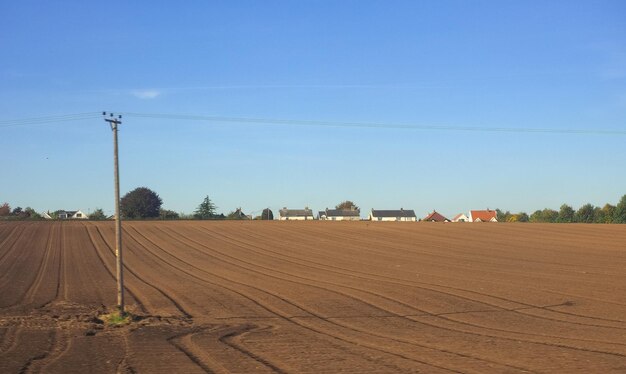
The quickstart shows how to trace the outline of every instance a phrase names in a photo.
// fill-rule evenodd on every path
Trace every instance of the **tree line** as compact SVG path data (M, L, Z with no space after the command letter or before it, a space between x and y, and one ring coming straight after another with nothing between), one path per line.
M522 222L545 223L626 223L626 195L624 195L616 205L606 204L602 207L592 205L588 203L583 205L577 210L567 204L562 204L558 211L553 209L547 208L541 210L537 210L530 215L524 212L516 213L506 212L496 209L498 222Z
M161 219L166 220L187 219L210 220L231 220L248 219L239 208L225 215L217 212L217 207L207 195L200 203L195 211L191 214L178 213L174 211L162 208L162 200L157 193L146 187L139 187L125 194L120 201L121 216L125 219ZM606 204L602 207L585 204L577 210L566 204L561 205L558 211L548 208L537 210L529 215L525 212L513 213L496 209L498 222L567 223L626 223L626 195L624 195L616 205ZM6 202L0 206L0 219L43 219L43 217L33 209L29 207L23 209L19 207L12 209ZM87 217L92 220L103 220L108 219L103 210L98 208ZM264 220L273 220L274 216L271 209L267 208L253 219ZM336 209L359 209L352 201L347 200L337 204ZM50 214L53 219L61 211L57 211Z

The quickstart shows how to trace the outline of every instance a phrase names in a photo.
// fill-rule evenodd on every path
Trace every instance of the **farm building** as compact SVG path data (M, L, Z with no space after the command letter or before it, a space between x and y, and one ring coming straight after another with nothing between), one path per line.
M452 222L468 222L470 221L468 217L463 213L459 213L459 214L455 216L452 220Z
M307 207L304 209L288 209L285 207L279 210L279 220L314 220L313 211Z
M360 211L357 209L349 209L345 210L339 209L330 209L326 208L325 210L318 213L318 219L323 220L343 221L342 220L356 221L360 220Z
M494 210L486 209L488 210L472 210L471 209L469 218L470 222L498 222L497 219L497 212Z
M439 213L433 210L433 212L426 216L423 220L423 221L434 222L449 222L451 221Z
M374 221L417 221L417 218L413 210L405 210L402 208L399 210L376 210L372 209L368 217L369 220Z

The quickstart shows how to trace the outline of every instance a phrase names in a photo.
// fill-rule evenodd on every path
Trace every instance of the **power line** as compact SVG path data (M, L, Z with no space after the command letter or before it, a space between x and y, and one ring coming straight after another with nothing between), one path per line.
M74 121L92 119L100 117L100 113L96 112L89 112L87 113L82 113L58 115L45 116L20 119L6 120L0 120L0 128L15 127L39 125L56 124L69 121Z
M598 135L626 135L626 130L584 129L531 128L527 127L484 127L437 125L400 124L382 123L346 122L305 120L285 119L277 119L242 117L203 116L199 115L165 114L157 114L125 112L124 115L139 118L169 119L182 120L216 122L241 123L250 123L276 125L311 126L316 127L336 127L359 128L394 129L417 130L448 131L475 132L529 133L579 134Z
M518 127L459 126L381 123L327 121L288 119L218 116L178 114L121 112L127 117L205 122L222 123L257 124L287 126L318 127L359 128L412 130L429 131L513 133L535 133L583 135L613 135L622 136L626 135L626 130L592 129L588 128L574 129ZM87 120L100 117L100 112L81 113L8 120L0 120L0 128L11 127L57 124L69 121Z

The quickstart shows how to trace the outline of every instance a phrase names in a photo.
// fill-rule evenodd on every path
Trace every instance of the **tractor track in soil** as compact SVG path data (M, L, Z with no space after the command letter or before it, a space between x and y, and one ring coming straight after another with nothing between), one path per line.
M135 316L131 324L115 328L103 326L96 316L114 308L115 260L113 225L109 222L0 222L0 291L7 297L0 301L0 370L24 373L61 372L92 359L103 364L93 372L135 373L184 371L206 373L251 372L461 372L465 373L506 372L626 372L626 229L619 225L479 224L424 224L357 222L124 222L124 239L127 304Z

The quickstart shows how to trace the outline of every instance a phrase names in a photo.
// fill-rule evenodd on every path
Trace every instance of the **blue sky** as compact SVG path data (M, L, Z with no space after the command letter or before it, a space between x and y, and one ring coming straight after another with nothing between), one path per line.
M248 1L132 2L112 1L102 4L75 1L53 2L19 1L0 4L0 121L55 115L107 111L123 113L172 114L453 127L537 128L626 131L626 4L622 1L423 1ZM207 194L225 214L239 206L247 213L269 208L309 206L319 211L348 198L363 209L411 208L424 217L432 208L451 216L470 209L491 208L528 212L565 203L572 205L616 203L626 191L626 135L441 131L416 129L315 126L177 120L126 115L120 131L121 193L146 185L161 195L165 208L191 213ZM0 127L0 201L41 210L102 208L113 212L112 153L111 131L100 118L33 126Z

